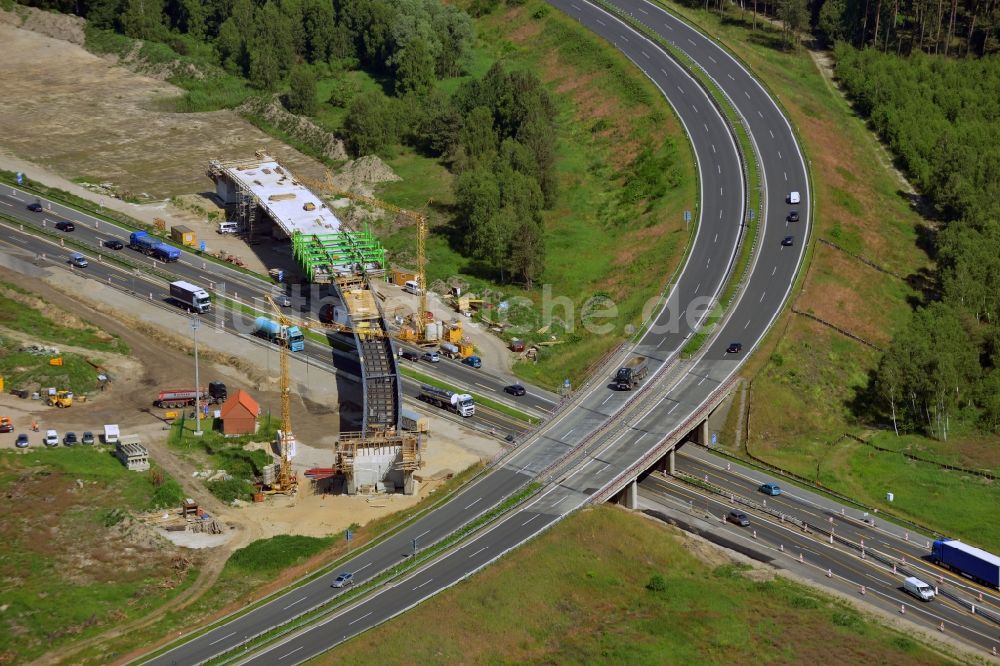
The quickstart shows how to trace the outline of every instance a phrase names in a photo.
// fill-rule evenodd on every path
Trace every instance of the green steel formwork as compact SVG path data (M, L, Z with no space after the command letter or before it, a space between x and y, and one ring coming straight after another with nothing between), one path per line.
M302 267L310 282L329 282L336 273L345 268L350 269L357 265L365 266L376 263L381 271L385 271L385 250L366 226L361 232L345 231L327 234L314 234L308 235L297 233L292 238L294 255Z

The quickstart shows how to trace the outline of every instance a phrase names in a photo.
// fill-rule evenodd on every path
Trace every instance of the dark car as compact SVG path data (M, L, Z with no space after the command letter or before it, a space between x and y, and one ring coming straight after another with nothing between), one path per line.
M738 342L733 342L727 347L726 352L727 353L737 354L741 352L742 348L742 344Z
M727 521L742 527L746 527L750 525L749 517L744 512L737 510L731 510L726 517Z
M17 448L29 448L29 440L27 434L22 433L17 435L17 438L15 444Z
M793 244L793 240L794 240L793 236L787 236L782 239L781 244L783 246L792 246Z
M523 396L527 393L525 387L519 384L514 384L503 387L505 392L514 396Z
M124 246L123 242L117 239L109 239L104 241L103 245L108 248L114 250L121 250Z
M27 210L34 212L42 212L44 207L38 202L34 202L27 205Z
M95 437L91 431L85 431L82 435L81 443L85 445L95 445Z
M417 361L420 359L420 355L416 352L409 350L402 350L400 353L401 358L413 361Z
M340 574L339 574L332 584L331 586L335 588L342 588L353 584L354 582L353 573L345 572Z
M773 483L765 483L760 486L758 490L763 493L772 496L777 496L781 494L781 488L777 484Z
M790 222L798 222L800 219L799 212L795 210L791 210L788 214L787 219Z
M58 222L54 225L58 229L67 232L75 231L75 226L72 222L63 220Z
M65 446L73 446L78 443L78 439L76 433L71 431L66 433L63 441Z

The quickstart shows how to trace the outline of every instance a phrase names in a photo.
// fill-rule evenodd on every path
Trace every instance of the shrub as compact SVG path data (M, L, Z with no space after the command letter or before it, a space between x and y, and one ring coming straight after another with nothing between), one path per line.
M646 585L646 589L653 592L665 592L667 589L667 582L660 574L654 574L649 580Z

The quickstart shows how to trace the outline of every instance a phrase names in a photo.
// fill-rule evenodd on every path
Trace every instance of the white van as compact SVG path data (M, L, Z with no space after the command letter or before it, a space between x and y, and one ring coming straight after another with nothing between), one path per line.
M53 447L58 446L59 442L59 437L57 431L53 429L50 429L46 431L43 441L46 447Z
M403 288L404 291L411 294L418 295L421 293L420 287L418 282L413 280L405 281Z
M790 204L799 204L801 200L799 191L792 191L788 196L787 202Z
M225 222L219 222L217 232L220 234L234 234L238 232L239 228L239 223L231 221L227 221Z
M924 601L931 601L935 596L935 592L933 588L923 581L914 577L907 577L904 581L904 590L914 596Z

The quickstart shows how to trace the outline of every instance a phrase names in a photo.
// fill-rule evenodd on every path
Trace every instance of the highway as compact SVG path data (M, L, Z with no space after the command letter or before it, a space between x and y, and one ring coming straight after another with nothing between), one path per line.
M698 447L685 447L677 457L677 471L725 488L722 495L656 473L648 475L640 484L640 507L655 512L658 506L669 506L706 521L700 533L710 539L719 537L747 552L765 550L772 564L806 575L810 579L936 631L940 631L989 652L1000 643L1000 596L997 591L976 583L926 560L932 538L882 521L853 508L846 507L811 491L784 485L782 495L771 497L758 492L759 485L775 480L764 473L716 457ZM902 580L911 574L938 588L938 597L931 602L922 602L902 590ZM722 517L735 508L747 513L752 524L746 528L722 521Z
M665 307L636 348L662 370L637 393L610 391L604 376L579 389L572 401L495 470L466 487L446 505L413 522L397 534L345 564L360 584L411 553L414 538L419 548L431 544L489 509L539 475L546 485L539 494L445 556L331 616L319 624L266 649L248 661L259 663L298 663L388 619L478 570L589 501L667 434L681 426L737 369L744 355L727 356L724 349L730 341L742 341L745 355L755 347L783 306L803 255L809 227L809 192L805 166L787 122L772 101L740 65L693 30L668 15L659 22L702 48L694 56L711 55L721 68L719 84L727 91L757 137L772 135L761 150L765 203L758 253L747 284L722 331L694 362L675 362L675 357L711 306L733 264L745 214L744 182L734 140L724 121L700 86L658 47L610 15L585 2L555 0L551 3L618 46L652 79L673 106L688 133L695 152L702 190L697 212L698 230L682 271L676 278ZM152 660L155 664L194 663L237 646L248 637L283 622L293 614L337 597L328 580L318 580L293 590ZM784 197L791 188L802 193L802 221L796 224L798 242L790 248L780 245L786 232ZM583 448L565 467L552 466L577 448Z
M57 262L64 262L71 251L80 251L92 262L87 271L99 273L105 280L108 274L97 269L99 256L136 266L135 279L121 272L113 274L112 280L120 285L164 303L168 301L167 280L184 279L203 287L214 294L223 294L228 298L256 308L265 315L270 311L264 297L280 287L269 280L249 275L233 267L204 259L189 250L183 250L180 261L166 264L152 259L127 247L129 231L115 224L9 186L0 188L0 212L28 228L65 236L65 241L83 245L84 249L68 245L53 256L51 247L45 249L22 236L9 236L11 243L26 249L35 248ZM538 387L526 385L527 395L515 398L503 392L503 387L514 380L509 377L496 377L486 372L449 360L437 364L404 362L421 372L460 388L487 395L491 398L535 415L546 415L558 402L558 396ZM324 285L312 285L303 288L292 284L293 315L317 321L323 304L335 302ZM355 376L361 376L352 342L348 342L353 351L342 355L336 367ZM53 228L57 220L71 220L77 228L72 232L62 232ZM234 323L242 333L250 333L253 317L243 317ZM218 308L207 316L221 326L227 321L224 308ZM114 238L123 241L126 249L116 251L102 246L103 241ZM26 205L38 200L47 208L39 214L26 209ZM164 278L147 277L144 286L140 278L144 273L159 272Z
M0 241L0 248L6 247L6 253L13 255L20 253L27 260L44 254L46 258L37 260L40 266L57 266L63 270L73 270L80 280L95 280L132 294L138 299L149 301L152 294L152 302L172 314L184 315L183 311L168 303L167 283L153 275L128 269L111 261L99 262L91 258L87 269L70 268L66 258L73 248L59 246L58 240L1 226L10 233ZM429 414L449 419L486 432L492 430L500 439L510 435L517 441L531 429L524 421L478 405L476 416L467 419L418 401L420 383L403 375L403 391L405 398ZM292 355L293 363L306 361L318 372L326 372L342 389L360 384L360 369L356 352L331 347L307 338L305 350ZM213 312L200 316L204 323L233 333L258 344L263 352L276 348L270 343L252 335L253 318L241 312L217 307ZM454 381L447 370L479 372L448 359L438 364L446 371L426 373L446 381ZM516 401L497 397L498 401L523 409ZM350 341L335 334L329 334L343 345L349 345ZM525 409L530 414L546 414L532 409ZM419 370L425 370L430 364L423 363ZM490 381L485 374L479 382ZM475 390L482 392L485 387L477 386ZM114 251L108 250L108 255L114 255ZM272 363L277 365L277 356Z

